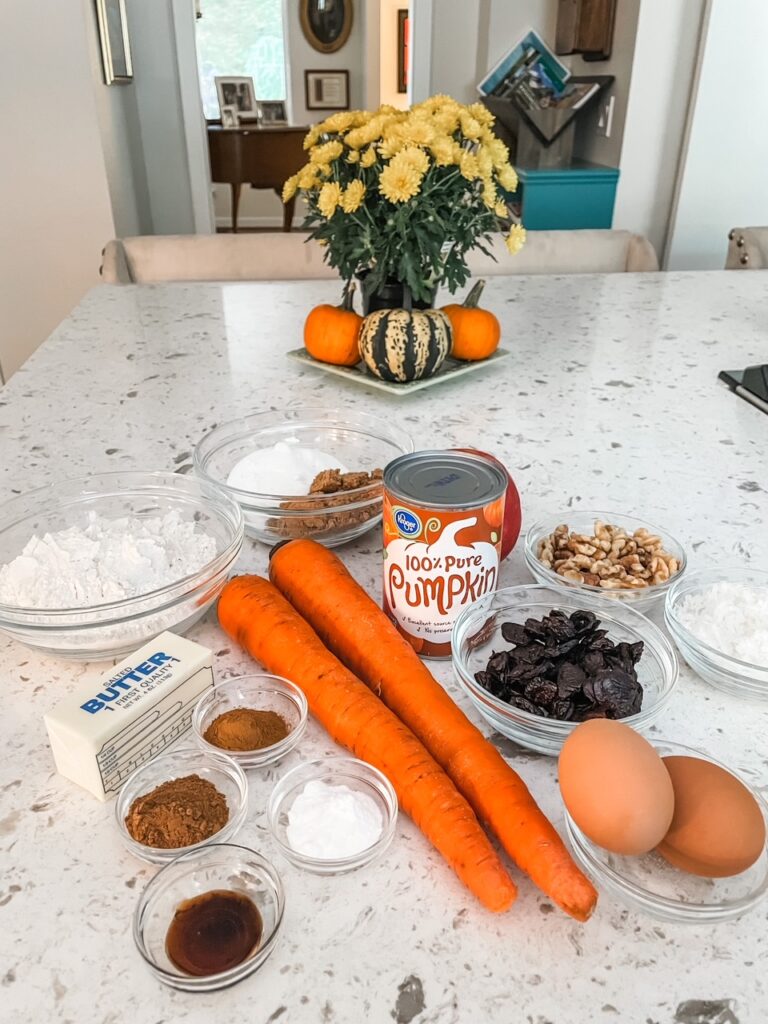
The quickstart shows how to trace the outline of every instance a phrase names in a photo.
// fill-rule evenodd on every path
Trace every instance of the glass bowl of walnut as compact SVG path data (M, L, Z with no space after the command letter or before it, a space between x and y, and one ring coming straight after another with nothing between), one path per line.
M574 588L581 592L603 598L613 598L627 603L637 610L647 610L665 597L672 584L680 579L688 562L683 547L669 532L637 518L617 513L579 510L558 516L549 516L532 526L526 534L524 554L527 567L538 582Z

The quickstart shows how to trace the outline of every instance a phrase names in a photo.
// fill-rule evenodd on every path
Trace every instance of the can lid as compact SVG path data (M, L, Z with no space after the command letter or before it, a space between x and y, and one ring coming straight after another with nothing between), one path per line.
M482 506L495 500L505 493L508 482L506 475L501 466L483 455L451 451L421 451L399 457L386 466L383 480L385 489L401 500L412 500L425 507L438 509L443 508L461 509Z

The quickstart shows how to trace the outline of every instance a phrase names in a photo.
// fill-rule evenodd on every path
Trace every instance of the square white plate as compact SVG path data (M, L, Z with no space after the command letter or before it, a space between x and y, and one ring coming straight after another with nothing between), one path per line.
M287 352L289 357L316 369L348 380L355 383L382 391L401 397L477 371L495 364L511 355L510 351L500 347L487 359L470 362L461 361L448 357L433 376L406 383L398 383L382 380L369 373L362 362L352 367L341 366L320 362L309 355L304 347Z

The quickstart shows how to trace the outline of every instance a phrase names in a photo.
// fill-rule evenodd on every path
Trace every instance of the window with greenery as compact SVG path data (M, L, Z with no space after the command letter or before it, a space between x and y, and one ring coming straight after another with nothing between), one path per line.
M221 75L248 76L253 77L256 99L261 100L286 100L285 50L281 0L201 0L202 17L197 22L197 45L200 83L205 116L210 119L220 117L214 78Z

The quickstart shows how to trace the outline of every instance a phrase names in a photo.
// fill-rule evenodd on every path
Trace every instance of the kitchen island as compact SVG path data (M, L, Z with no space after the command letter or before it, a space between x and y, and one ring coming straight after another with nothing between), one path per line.
M548 513L580 508L630 513L662 525L685 544L693 568L717 563L768 569L768 417L719 386L716 373L765 360L768 355L768 274L722 272L489 279L483 303L498 315L511 359L400 400L298 365L285 354L300 344L304 317L313 304L338 301L339 288L328 282L100 287L91 292L0 393L0 500L65 477L122 469L191 471L193 446L215 424L254 411L308 405L369 412L392 419L415 438L416 448L476 446L505 461L521 493L525 527ZM136 900L156 869L130 856L117 836L113 803L100 803L55 773L42 717L68 689L108 667L48 660L0 636L2 697L0 789L0 1019L12 1022L247 1024L465 1024L764 1024L768 1017L768 903L735 922L705 926L660 924L603 894L594 918L583 926L564 916L516 870L520 894L511 912L497 918L481 908L404 815L385 858L356 873L329 879L303 873L281 860L266 827L264 805L277 777L300 760L339 751L313 721L298 750L276 767L250 774L250 815L236 840L273 860L285 883L287 899L281 944L257 974L232 989L207 995L171 991L152 978L134 947L130 924ZM699 748L768 784L768 705L723 695L681 665L681 681L654 734ZM492 738L561 829L555 761ZM254 664L220 631L212 612L189 635L213 649L218 679L249 672ZM371 594L380 597L380 536L374 531L338 553ZM530 582L519 544L502 568L501 586ZM265 572L268 550L246 539L238 569ZM446 663L433 663L436 674L475 721Z

